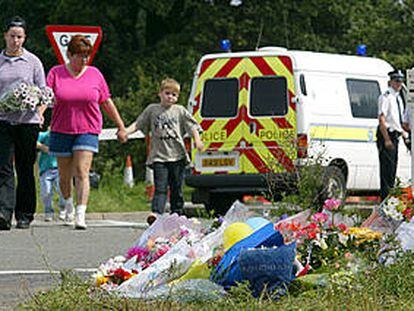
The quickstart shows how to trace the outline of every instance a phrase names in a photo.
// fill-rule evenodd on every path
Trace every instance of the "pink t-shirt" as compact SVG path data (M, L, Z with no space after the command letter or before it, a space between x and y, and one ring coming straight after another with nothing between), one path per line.
M51 130L55 132L70 134L100 134L102 127L102 115L100 109L100 105L108 99L111 95L107 84L101 72L95 67L88 67L81 77L75 78L71 75L65 65L59 65L52 68L47 77L47 85L53 89L57 101L53 107L51 126Z

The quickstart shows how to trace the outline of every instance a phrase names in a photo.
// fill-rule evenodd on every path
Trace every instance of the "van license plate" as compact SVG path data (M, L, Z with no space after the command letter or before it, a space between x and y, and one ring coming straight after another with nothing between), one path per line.
M235 158L205 158L203 159L202 160L202 167L220 167L235 166L236 163Z

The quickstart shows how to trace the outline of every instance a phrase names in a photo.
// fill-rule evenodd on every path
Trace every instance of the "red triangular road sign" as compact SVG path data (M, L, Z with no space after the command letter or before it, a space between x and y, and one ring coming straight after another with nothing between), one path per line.
M93 58L97 51L102 39L102 32L101 27L97 26L87 26L65 25L47 25L46 28L46 32L49 39L53 47L58 59L61 64L68 62L67 53L67 45L73 35L80 34L85 36L91 41L93 48L92 52L89 59L88 64L92 62Z

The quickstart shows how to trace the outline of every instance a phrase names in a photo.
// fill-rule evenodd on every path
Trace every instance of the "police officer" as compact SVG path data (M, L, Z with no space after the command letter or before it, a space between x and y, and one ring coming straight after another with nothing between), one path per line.
M383 200L388 196L390 188L394 187L395 180L398 161L398 148L399 138L403 132L403 117L404 105L400 93L404 76L400 70L395 70L387 74L390 76L389 87L386 92L379 97L378 102L378 109L379 125L377 131L377 147L379 152L380 170L381 198Z

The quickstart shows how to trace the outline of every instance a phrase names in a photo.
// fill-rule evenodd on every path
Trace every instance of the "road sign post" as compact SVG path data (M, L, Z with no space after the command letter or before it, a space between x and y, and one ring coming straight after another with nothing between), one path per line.
M88 38L91 42L93 49L91 54L89 58L88 64L91 63L97 51L102 39L102 32L101 27L97 26L87 26L65 25L47 25L46 28L46 32L49 39L54 49L56 55L58 59L61 64L68 62L67 53L67 46L72 36L79 34L84 36Z

